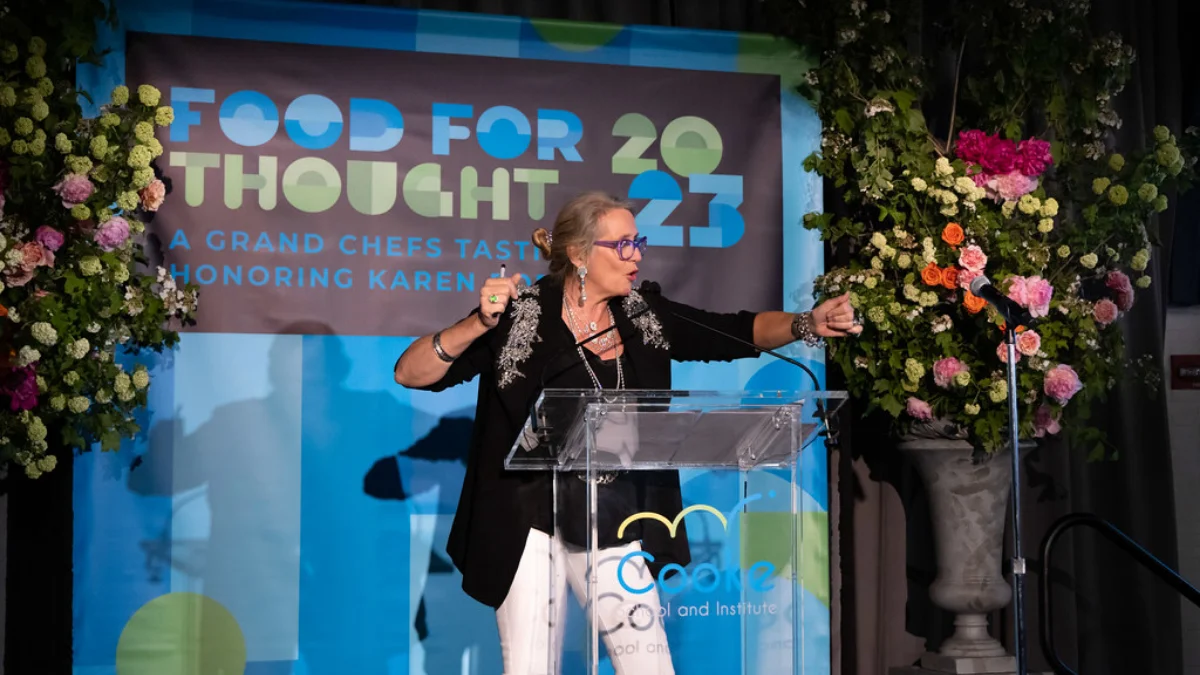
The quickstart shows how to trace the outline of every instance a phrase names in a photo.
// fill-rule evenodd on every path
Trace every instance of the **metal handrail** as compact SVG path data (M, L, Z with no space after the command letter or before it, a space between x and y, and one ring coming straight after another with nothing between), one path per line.
M1079 675L1062 661L1057 651L1053 636L1053 615L1051 585L1051 553L1060 536L1068 530L1077 526L1085 526L1093 529L1133 557L1135 561L1173 588L1194 605L1200 608L1200 591L1172 569L1108 521L1094 514L1086 513L1073 513L1060 518L1045 535L1041 547L1041 562L1039 612L1040 634L1042 649L1056 675Z

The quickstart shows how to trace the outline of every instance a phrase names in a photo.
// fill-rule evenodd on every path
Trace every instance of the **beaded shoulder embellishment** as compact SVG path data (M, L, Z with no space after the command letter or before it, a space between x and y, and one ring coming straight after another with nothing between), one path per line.
M646 301L638 291L634 290L623 301L623 308L627 316L631 318L631 322L641 331L644 343L648 346L656 347L665 350L670 350L670 345L663 333L662 326L658 318L652 310L646 312L636 317L639 312L649 309Z
M499 389L505 389L519 377L524 377L524 373L520 372L519 367L532 354L533 344L541 340L537 330L540 317L539 286L533 285L521 288L517 297L512 304L512 324L505 343L499 355L497 363Z

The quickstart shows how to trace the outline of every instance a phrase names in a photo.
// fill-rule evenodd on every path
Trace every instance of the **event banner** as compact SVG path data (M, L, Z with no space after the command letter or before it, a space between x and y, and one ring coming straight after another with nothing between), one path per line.
M162 163L182 197L153 224L173 275L203 288L198 329L210 332L295 332L287 327L318 315L340 335L423 335L457 321L476 303L483 280L505 268L530 282L547 267L529 238L535 227L552 228L557 209L579 191L599 190L638 202L638 229L647 236L653 263L646 271L679 300L727 310L777 308L781 257L780 89L778 76L621 67L606 65L130 33L127 40L129 77L159 87L176 111Z
M171 352L142 358L152 375L148 407L137 414L144 432L110 453L85 453L75 460L74 675L502 675L503 664L494 610L468 597L445 549L466 472L477 382L433 394L397 386L392 364L416 338L458 320L477 305L479 286L502 269L529 282L548 270L529 240L575 193L598 189L629 200L650 245L638 272L674 299L716 311L809 309L825 255L817 234L802 228L803 213L822 209L819 178L803 170L803 159L820 146L820 120L794 88L807 66L795 47L766 36L277 0L117 0L121 27L100 32L111 52L101 67L80 67L80 85L95 96L86 113L97 116L115 84L153 84L175 111L175 122L157 133L165 152L155 162L173 189L151 225L153 262L200 288L200 318ZM827 458L818 442L803 453L798 491L777 491L803 512L794 526L801 563L779 607L798 607L803 674L829 675L830 643ZM760 559L795 556L776 550L742 561L737 518L694 513L698 504L729 514L744 496L695 469L680 474L685 515L694 589L669 581L661 596L670 609L736 604L733 591L701 595L711 568L738 579ZM748 652L729 617L688 616L665 629L676 673L738 672ZM725 363L674 363L671 386L683 390L798 390L812 385L794 365L765 357ZM823 352L797 344L785 349L823 378ZM581 663L582 631L565 635L566 663Z

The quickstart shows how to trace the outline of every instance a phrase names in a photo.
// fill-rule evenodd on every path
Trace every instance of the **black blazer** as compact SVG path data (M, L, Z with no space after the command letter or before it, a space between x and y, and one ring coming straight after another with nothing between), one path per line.
M561 319L562 284L545 276L511 302L495 328L475 341L452 365L441 380L423 389L440 391L480 376L476 411L464 483L446 551L462 574L464 591L485 605L498 608L506 597L519 564L531 525L527 510L519 507L517 500L522 488L538 478L534 472L504 470L504 460L528 417L529 409L540 393L540 380L548 362L561 366L575 338ZM703 311L663 298L654 284L644 283L641 290L609 301L632 369L636 372L639 388L668 389L671 385L671 361L722 361L758 357L756 350L688 324L672 314L676 312L752 342L755 313L744 311L727 315ZM641 543L655 557L654 574L669 562L685 566L690 560L685 527L682 523L674 539L658 528L648 528ZM668 515L682 510L678 472L666 471L645 477L644 508Z

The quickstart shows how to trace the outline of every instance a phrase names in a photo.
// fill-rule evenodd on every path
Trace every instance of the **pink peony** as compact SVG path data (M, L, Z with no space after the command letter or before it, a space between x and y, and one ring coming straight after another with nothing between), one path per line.
M956 146L956 153L958 157L966 162L980 164L990 142L989 136L982 131L977 129L961 131Z
M1016 144L1009 140L992 137L980 162L986 172L994 174L1007 174L1015 168L1017 157L1017 149Z
M1049 311L1049 305L1053 295L1053 287L1046 281L1039 276L1027 277L1011 277L1007 280L1009 285L1007 297L1029 310L1032 317L1042 317L1047 315Z
M47 249L51 251L56 251L64 244L64 237L62 233L55 229L45 225L39 227L35 234L35 239Z
M953 357L948 357L935 362L933 368L934 380L936 385L943 388L949 388L953 383L955 376L961 372L965 372L969 370L967 366L958 359Z
M925 421L933 420L933 412L931 407L927 402L913 397L907 398L906 410L909 415L918 420Z
M1043 405L1035 412L1034 424L1035 430L1034 437L1041 438L1047 435L1054 435L1060 432L1061 428L1058 417L1049 406Z
M64 207L69 209L86 201L94 193L94 186L88 177L83 174L69 174L53 187L61 199Z
M985 186L991 191L993 198L997 197L1004 201L1016 201L1021 197L1034 191L1039 186L1036 178L1024 175L1016 170L1008 173L992 177Z
M1040 176L1049 166L1053 162L1050 143L1039 139L1028 139L1020 142L1018 146L1018 156L1016 162L1016 168L1024 175L1030 177Z
M1119 318L1119 310L1116 304L1110 300L1106 299L1101 299L1093 306L1093 318L1102 326L1107 326L1115 321Z
M997 348L997 356L1001 362L1007 364L1007 342L1001 342ZM1016 351L1016 362L1019 363L1022 357L1020 351Z
M154 212L162 205L165 200L166 192L165 185L161 180L155 179L150 185L142 189L139 193L143 208L147 211Z
M1083 385L1076 372L1069 366L1060 364L1046 372L1043 387L1046 394L1057 401L1060 405L1064 405L1077 393L1082 389Z
M130 231L128 223L124 218L118 216L112 218L98 227L95 231L93 237L95 242L105 251L111 251L117 249L128 240Z
M986 266L988 259L980 247L976 245L971 245L963 248L960 254L959 261L959 265L963 268L971 272L982 273Z
M1017 334L1016 339L1016 347L1019 352L1026 356L1034 356L1038 354L1041 344L1041 340L1040 335L1035 331L1027 330Z
M994 178L992 175L983 172L976 167L972 167L974 171L969 170L968 176L974 181L976 187L981 188L987 188L989 184Z

